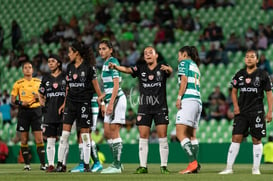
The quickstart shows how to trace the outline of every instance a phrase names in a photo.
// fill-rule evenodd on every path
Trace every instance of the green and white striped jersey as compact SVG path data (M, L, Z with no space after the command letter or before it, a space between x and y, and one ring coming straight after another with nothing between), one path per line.
M105 95L106 93L105 100L107 104L110 100L113 90L114 82L113 84L113 79L115 78L119 78L119 82L121 82L121 79L120 72L114 69L109 69L108 64L109 66L109 62L114 63L112 64L120 65L117 59L113 57L111 57L106 61L104 62L102 70L102 79L104 87ZM119 84L119 88L117 97L119 97L124 94Z
M178 68L178 82L180 86L181 79L180 79L182 75L187 77L188 78L188 82L186 88L186 90L184 94L181 99L190 99L198 101L201 105L200 85L200 72L198 67L196 64L196 63L189 59L190 60L184 60L179 63Z

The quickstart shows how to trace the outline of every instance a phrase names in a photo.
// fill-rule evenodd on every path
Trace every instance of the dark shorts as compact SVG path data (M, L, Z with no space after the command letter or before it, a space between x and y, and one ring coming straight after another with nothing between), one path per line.
M243 114L235 115L234 121L233 124L233 129L232 133L233 135L238 134L243 135L245 138L250 133L251 136L258 139L262 139L261 138L266 136L266 125L264 117L264 113L259 113L261 114Z
M42 125L41 127L42 119L42 112L41 107L36 107L38 108L19 108L18 116L17 131L22 132L28 132L30 128L31 125L31 131L42 131Z
M68 101L67 99L65 106L64 112L63 114L64 122L62 123L72 125L75 119L77 122L77 126L79 126L81 128L90 128L92 125L92 114L91 101L85 103Z
M138 113L137 118L136 125L139 126L145 125L146 126L151 127L153 119L155 123L155 125L158 125L163 124L167 125L169 124L168 113L164 112L160 113L147 114L143 113Z
M61 136L62 130L62 128L63 124L61 123L44 123L42 124L43 128L43 132L44 136L50 137L52 136L56 137L57 136Z

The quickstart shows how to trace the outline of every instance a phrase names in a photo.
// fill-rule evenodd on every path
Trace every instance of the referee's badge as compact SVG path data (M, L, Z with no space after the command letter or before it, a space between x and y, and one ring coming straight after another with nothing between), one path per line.
M245 81L248 85L251 81L251 78L246 78Z

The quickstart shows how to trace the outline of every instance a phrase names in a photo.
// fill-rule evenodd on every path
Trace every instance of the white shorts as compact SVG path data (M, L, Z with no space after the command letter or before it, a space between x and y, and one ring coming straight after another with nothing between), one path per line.
M114 108L113 113L115 114L109 115L105 115L104 119L104 123L115 124L125 124L125 116L126 112L127 104L126 96L125 95L121 95L123 96L120 96L117 102L114 106ZM109 105L106 105L106 109L107 111L107 106Z
M202 106L198 101L192 100L182 100L181 103L182 108L179 110L178 110L176 118L176 124L181 124L189 126L194 128L198 128L198 126L202 110Z

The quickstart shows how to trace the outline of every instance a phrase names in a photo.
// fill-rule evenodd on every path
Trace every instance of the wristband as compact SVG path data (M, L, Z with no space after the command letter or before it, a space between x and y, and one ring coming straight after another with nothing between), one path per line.
M182 96L179 95L178 94L177 99L181 100Z
M102 106L106 104L105 103L103 100L101 103Z
M16 100L15 101L15 105L17 105L21 106L22 105L22 101Z

